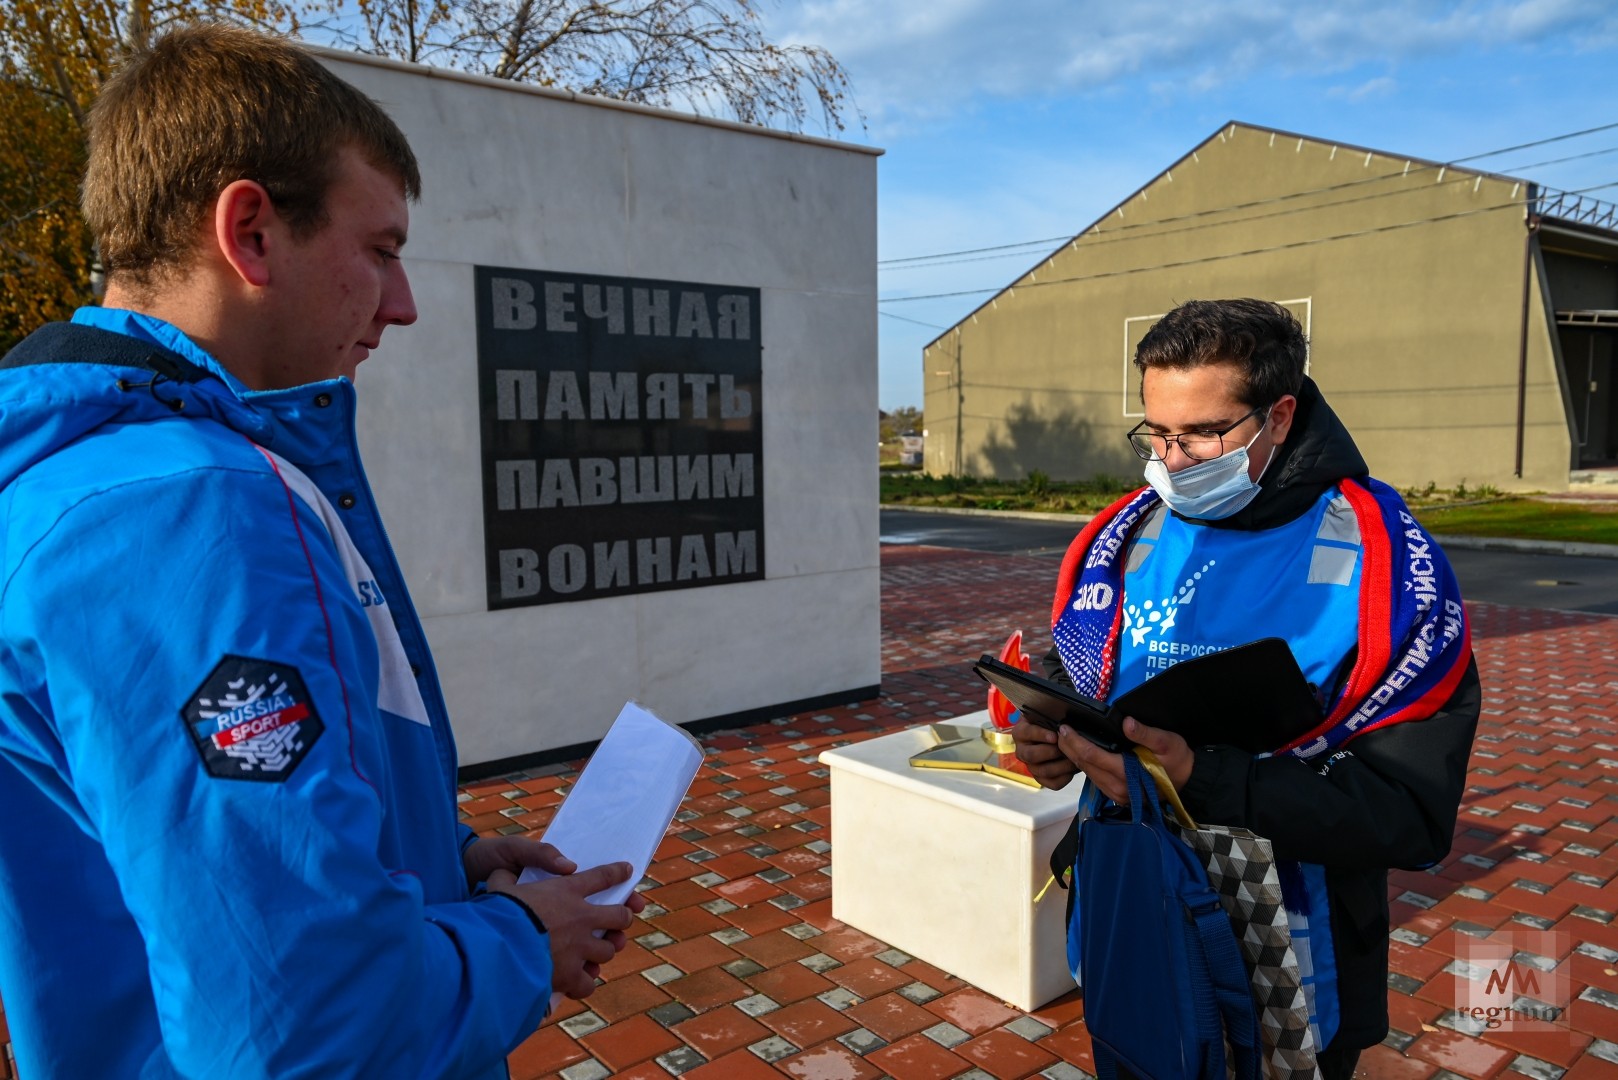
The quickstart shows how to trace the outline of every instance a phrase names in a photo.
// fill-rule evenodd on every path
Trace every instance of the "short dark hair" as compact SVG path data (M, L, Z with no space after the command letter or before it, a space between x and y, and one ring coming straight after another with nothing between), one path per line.
M336 175L339 150L352 145L373 167L396 176L409 199L420 197L420 169L404 135L377 103L324 67L313 55L288 40L229 24L202 23L171 30L137 53L109 80L90 111L83 208L107 271L146 285L152 273L182 268L190 258L198 230L222 189L242 178L261 183L297 236L311 235L326 224L325 197Z
M1296 395L1301 388L1309 344L1299 323L1284 306L1272 302L1246 298L1238 299L1189 301L1176 307L1149 329L1137 348L1133 362L1143 375L1151 367L1187 369L1218 363L1234 364L1241 371L1241 401L1254 408L1272 404L1286 394Z

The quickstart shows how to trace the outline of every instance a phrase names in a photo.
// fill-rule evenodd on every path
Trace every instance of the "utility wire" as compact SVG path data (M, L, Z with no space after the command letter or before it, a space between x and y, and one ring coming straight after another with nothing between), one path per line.
M943 331L949 329L947 327L907 317L893 313L879 310L878 314L882 316L924 327L936 330Z
M1188 233L1200 232L1206 228L1223 228L1298 214L1311 214L1317 210L1328 210L1343 206L1352 206L1358 202L1372 202L1427 190L1427 188L1397 188L1392 191L1377 191L1331 202L1315 202L1309 206L1294 206L1279 210L1270 210L1269 214L1257 214L1214 222L1201 222L1152 233L1152 240L1157 240L1158 236L1173 236ZM1134 240L1134 236L1121 236L1121 227L1098 235L1083 246L1086 251L1100 246ZM1007 256L974 256L967 259L951 259L947 262L928 262L921 267L913 266L887 267L891 270L914 270L937 266L955 266L964 262L984 262L990 259L1002 259ZM1583 157L1618 152L1618 146L1611 146L1601 150L1577 155ZM1462 186L1468 180L1468 176L1461 176L1452 182ZM1143 222L1135 228L1143 228L1158 222Z
M1536 147L1618 128L1618 121L1574 132L1566 133L1479 154L1457 159L1452 163L1460 164L1485 158L1498 156L1518 150Z
M896 303L980 295L1123 276L1152 271L1204 264L1234 258L1313 246L1319 244L1401 230L1417 226L1453 220L1525 205L1529 200L1517 199L1485 207L1310 239L1222 254L1125 269L1003 286L901 297L880 298L878 304ZM1618 186L1618 181L1566 192L1565 194L1578 195Z
M937 253L926 255L879 260L876 265L882 267L930 259L961 255L977 254L1052 243L1072 239L1071 233L1058 236L1015 243Z
M1421 172L1447 169L1456 165L1618 128L1617 122L1460 158L1446 163L1426 164L1395 172L1388 172L1331 185L1149 221L1114 226L1108 231L1115 232L1144 228L1285 202L1318 194L1324 194ZM1010 254L1027 254L1012 249L1077 239L1072 234L1011 244L934 253L926 255L880 260L876 265L881 268L938 259L1004 250ZM1613 151L1604 150L1513 168L1530 169Z
M1037 393L1045 397L1058 394L1073 397L1085 397L1117 399L1118 389L1075 389L1053 386L1015 385L985 383L972 380L963 380L959 387L952 381L923 390L925 395L952 393L958 389L973 390L994 390L1012 392ZM1333 401L1350 396L1392 395L1409 393L1403 388L1349 390L1334 388L1332 393ZM1513 381L1508 383L1467 386L1465 392L1475 394L1487 392L1515 391L1517 384ZM986 416L964 413L965 417L992 420L1004 420L1004 416ZM954 413L950 411L947 415L953 417ZM1364 427L1357 424L1356 429Z
M1244 224L1426 191L1426 187L1402 187L1395 190L1379 192L1328 202L1324 202L1238 218L1186 225L1151 233L1151 238ZM888 271L922 269L986 261L1029 254L1019 251L990 255L982 255L934 262L882 268ZM1099 236L1082 244L1083 249L1130 240L1135 237L1119 234L1125 231L1125 226L1103 232L1097 229ZM1618 152L1618 145L1524 167L1534 168ZM1175 219L1161 219L1153 222L1135 223L1127 228L1140 229ZM1452 183L1465 184L1469 178L1464 175ZM1239 208L1231 207L1215 211L1199 212L1205 214Z

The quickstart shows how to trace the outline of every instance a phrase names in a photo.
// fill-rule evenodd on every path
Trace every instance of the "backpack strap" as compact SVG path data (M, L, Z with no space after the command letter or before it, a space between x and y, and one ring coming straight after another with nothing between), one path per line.
M1258 1080L1263 1074L1260 1046L1260 1029L1246 967L1238 951L1229 919L1216 900L1206 908L1193 913L1209 968L1210 983L1235 1060L1235 1080ZM1223 1075L1222 1066L1217 1075Z
M1235 1080L1258 1080L1263 1075L1259 1021L1253 1002L1248 970L1241 956L1229 917L1210 889L1207 902L1190 910L1201 949L1188 949L1198 969L1193 976L1192 994L1206 1004L1210 995L1222 1022L1223 1038L1218 1030L1202 1033L1207 1056L1200 1075L1215 1080L1226 1075L1223 1044L1227 1037L1235 1059ZM1135 754L1124 754L1124 762L1132 803L1132 820L1163 820L1163 811L1155 776ZM1215 1010L1198 1008L1198 1016L1210 1015Z
M1133 753L1126 753L1122 756L1130 805L1131 820L1135 823L1159 823L1164 819L1157 785L1147 771L1142 759Z

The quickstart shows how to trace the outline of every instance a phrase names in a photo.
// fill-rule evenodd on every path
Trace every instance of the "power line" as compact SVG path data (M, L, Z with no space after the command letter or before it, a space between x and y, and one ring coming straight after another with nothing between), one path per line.
M1501 149L1457 159L1452 164L1458 164L1498 156L1518 150L1536 147L1618 128L1618 122L1615 122L1574 132L1562 134Z
M1618 151L1618 147L1608 147L1602 149L1548 160L1519 167L1525 170L1540 168L1603 155Z
M1491 206L1317 238L1246 250L1127 269L1023 283L1009 287L1003 286L901 297L878 299L879 304L917 301L980 295L1024 288L1033 288L1115 277L1222 261L1228 259L1300 248L1463 218L1525 205L1529 200L1511 200ZM1617 181L1567 192L1576 195L1617 187Z
M1409 167L1398 173L1385 173L1341 183L1193 213L1114 227L1113 231L1142 228L1236 210L1251 208L1354 187L1416 172L1446 169L1454 165L1618 128L1618 122L1461 158L1447 163L1424 164L1412 171ZM879 267L959 255L970 255L990 251L1025 247L1062 240L1072 240L1072 235L983 248L971 249L878 261ZM1603 151L1517 167L1521 169L1536 168L1612 151Z
M879 310L878 314L882 316L913 324L919 326L942 331L949 328L942 326L903 316L893 313Z
M998 391L1040 395L1045 398L1054 395L1117 399L1118 389L1075 389L1066 387L987 383L974 380L965 380L961 388L976 391ZM1401 387L1391 387L1379 389L1352 389L1334 388L1332 398L1402 395L1409 394L1409 389ZM1509 383L1470 385L1461 390L1451 388L1444 391L1448 396L1463 392L1469 394L1497 393L1504 391L1515 391L1517 384L1513 381ZM923 390L925 395L952 392L959 389L952 383ZM988 416L966 413L967 418L1003 420L1005 416Z
M1618 128L1617 122L1460 158L1446 163L1424 164L1413 169L1407 165L1405 170L1385 173L1312 189L1149 221L1114 226L1111 231L1116 232L1150 227L1240 210L1255 208L1319 194L1325 194L1397 177L1434 170L1444 170L1456 165ZM1056 237L988 247L950 251L878 261L877 267L896 267L903 264L1004 250L1010 254L1024 254L1011 249L1077 239L1072 234ZM1536 168L1612 151L1604 150L1589 154L1515 167L1522 169Z
M979 254L983 252L1000 251L1012 248L1019 248L1068 240L1072 238L1069 233L1058 236L1027 241L1023 242L925 255L879 260L877 264L879 267L957 255Z
M1151 233L1151 238L1155 238L1208 229L1244 224L1297 214L1306 213L1425 191L1423 187L1402 187L1397 189L1329 202L1319 203L1240 218L1187 225ZM993 260L1016 256L1025 252L1008 252L1002 254L970 257L943 261L885 268L889 270L923 269ZM1535 168L1618 152L1618 145L1586 153L1534 164L1525 168ZM1083 249L1135 239L1131 236L1119 235L1126 227L1118 227L1083 245ZM1178 219L1161 219L1157 221L1132 224L1126 228L1139 229L1186 217ZM1214 211L1201 211L1201 215L1224 212L1245 207L1229 207ZM1465 183L1468 178L1464 176L1453 182L1457 184Z

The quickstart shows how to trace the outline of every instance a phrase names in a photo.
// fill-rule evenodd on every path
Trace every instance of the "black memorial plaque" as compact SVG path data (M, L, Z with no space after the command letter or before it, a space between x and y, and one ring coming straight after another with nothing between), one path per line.
M494 609L762 579L764 572L759 289L479 266L475 268L476 309L488 608Z

